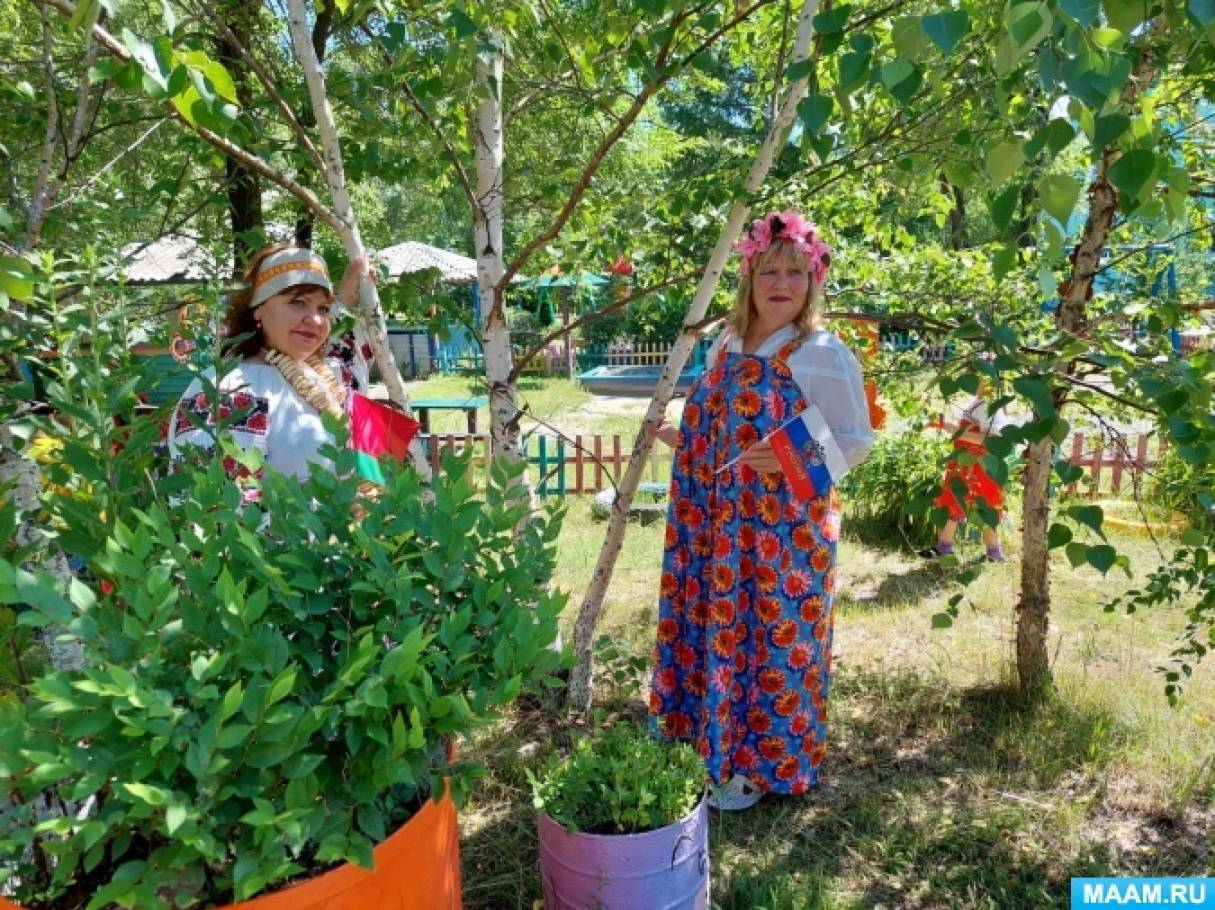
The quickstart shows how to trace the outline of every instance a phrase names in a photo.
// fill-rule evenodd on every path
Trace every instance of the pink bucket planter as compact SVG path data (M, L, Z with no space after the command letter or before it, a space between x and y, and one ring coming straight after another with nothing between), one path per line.
M540 867L546 910L709 910L710 897L707 801L703 800L686 818L660 829L634 835L601 835L570 831L542 812L538 817Z

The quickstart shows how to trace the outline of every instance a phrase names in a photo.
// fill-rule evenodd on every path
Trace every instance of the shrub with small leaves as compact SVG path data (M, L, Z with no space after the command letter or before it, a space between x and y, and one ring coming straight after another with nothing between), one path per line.
M850 471L841 483L840 491L844 510L844 528L862 540L890 544L902 539L914 549L935 541L938 515L932 515L931 501L940 493L940 485L950 446L947 435L914 429L900 434L881 434L866 459Z
M63 436L63 458L49 469L50 488L39 514L22 514L11 501L0 502L0 536L11 538L17 523L28 518L86 568L66 589L11 548L0 553L0 604L26 604L17 621L34 629L53 623L84 644L85 669L37 672L0 698L0 877L15 900L30 908L185 907L227 904L338 861L372 865L372 848L448 781L459 798L476 769L447 763L443 745L484 723L523 692L554 684L565 657L551 649L564 596L550 589L561 513L526 517L520 469L494 465L484 490L477 490L467 459L449 459L428 488L409 467L393 472L380 497L358 504L353 454L336 424L337 444L326 451L336 470L314 469L305 481L266 471L259 502L247 503L224 469L225 456L259 469L257 452L241 453L222 432L217 453L198 452L171 475L156 471L147 434L124 434L101 415L86 434L87 402L76 401L71 420L44 429Z
M643 728L625 722L578 741L569 757L553 757L538 776L528 769L536 808L571 830L596 834L634 834L658 829L679 821L693 811L705 792L706 774L702 758L686 743L670 743L651 738Z

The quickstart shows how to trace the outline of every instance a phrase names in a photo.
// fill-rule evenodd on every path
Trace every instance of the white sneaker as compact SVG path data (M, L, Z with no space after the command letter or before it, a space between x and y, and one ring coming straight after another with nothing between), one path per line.
M750 808L759 802L763 796L763 791L747 778L743 776L735 774L724 784L711 787L708 803L710 807L722 811L740 811Z

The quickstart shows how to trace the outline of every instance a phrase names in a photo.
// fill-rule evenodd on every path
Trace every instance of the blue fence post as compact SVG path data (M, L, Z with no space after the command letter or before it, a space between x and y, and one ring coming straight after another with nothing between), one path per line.
M557 447L557 479L558 495L562 497L566 496L565 467L564 438L558 436L556 445Z
M538 438L538 458L540 477L539 493L543 497L547 496L547 456L546 437L541 434Z

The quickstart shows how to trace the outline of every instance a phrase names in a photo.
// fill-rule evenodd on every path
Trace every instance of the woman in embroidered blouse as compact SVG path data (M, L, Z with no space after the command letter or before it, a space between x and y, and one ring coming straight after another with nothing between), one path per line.
M347 268L335 298L324 261L313 251L280 244L261 249L249 262L242 287L230 295L224 332L231 340L226 353L239 355L242 361L219 382L221 416L241 412L230 431L242 448L258 448L267 464L284 473L306 478L309 463L330 464L318 451L333 439L323 426L322 412L343 416L348 391L367 391L369 350L358 335L333 341L329 336L336 302L353 301L361 276L373 274L365 260L356 260ZM214 445L212 434L205 428L215 424L212 403L196 378L182 397L169 428L169 453L179 456L182 445ZM239 465L228 464L233 476L243 475ZM215 372L212 367L204 375L213 383Z
M804 501L793 493L768 436L808 407L818 407L847 468L863 460L873 441L859 363L845 345L820 325L819 306L830 254L813 225L793 211L757 218L737 248L742 254L738 294L730 323L709 351L706 371L688 398L679 429L663 423L656 435L676 448L663 566L650 712L663 734L695 742L716 785L710 803L721 809L746 809L768 792L799 795L816 783L825 745L840 502L833 486Z

